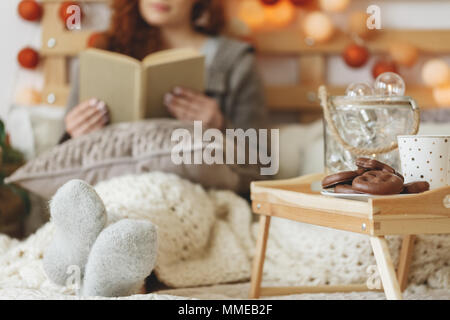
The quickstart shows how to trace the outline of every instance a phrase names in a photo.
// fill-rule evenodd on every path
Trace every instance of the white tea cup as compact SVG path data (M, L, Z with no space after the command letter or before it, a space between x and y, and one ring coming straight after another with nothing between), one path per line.
M435 189L450 185L450 136L428 135L407 135L403 136L398 136L398 141L402 171L405 178L405 183L420 181L426 181L430 183L430 189Z

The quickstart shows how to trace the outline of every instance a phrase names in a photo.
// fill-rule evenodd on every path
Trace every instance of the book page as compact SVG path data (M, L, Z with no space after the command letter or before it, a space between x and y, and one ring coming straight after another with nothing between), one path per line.
M146 118L163 117L168 117L169 114L164 104L164 95L172 90L177 86L188 88L197 92L204 92L205 84L205 74L204 57L197 53L188 55L189 56L174 54L164 55L159 52L159 58L145 59L143 63L144 67L144 72L143 92Z
M109 108L112 123L137 121L144 117L141 106L142 102L141 82L142 80L142 67L139 61L124 55L95 49L90 49L80 54L80 101L84 101L91 98L97 98L105 101Z
M158 51L149 55L143 59L142 64L145 66L149 66L155 64L164 63L196 57L203 56L200 52L191 48L179 48L175 49L164 50Z

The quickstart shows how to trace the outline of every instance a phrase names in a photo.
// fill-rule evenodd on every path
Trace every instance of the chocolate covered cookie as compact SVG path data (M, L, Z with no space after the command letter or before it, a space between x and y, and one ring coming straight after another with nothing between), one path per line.
M362 168L358 168L356 171L356 172L358 175L358 176L363 174L368 171L371 171L368 169Z
M424 181L419 181L410 183L404 185L404 188L403 193L408 194L413 194L422 193L427 191L430 189L430 185L428 182Z
M352 187L355 190L364 193L376 195L389 195L400 194L403 190L403 180L394 173L389 172L380 170L372 170L374 171L369 171L358 177L353 180Z
M395 173L400 179L401 177L402 182L403 181L405 180L403 175L396 171Z
M356 165L360 168L371 170L371 171L375 170L379 170L384 171L391 173L395 173L396 172L393 168L386 164L374 159L364 158L358 158L356 161Z
M331 188L337 186L335 185L350 183L354 180L353 179L359 175L358 172L354 171L344 171L346 172L342 172L330 175L326 177L322 180L322 184L323 188Z
M337 185L334 190L335 193L344 194L364 194L361 192L357 191L353 189L352 185L344 184L340 185Z

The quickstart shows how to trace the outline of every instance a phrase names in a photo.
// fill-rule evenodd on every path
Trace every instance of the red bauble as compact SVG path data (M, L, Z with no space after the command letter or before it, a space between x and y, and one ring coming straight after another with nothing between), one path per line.
M106 50L108 47L108 40L107 36L103 33L99 32L95 33L92 33L89 37L87 43L87 47L90 48L95 48L102 49Z
M372 75L375 80L380 74L387 72L391 72L398 73L398 70L396 64L392 61L382 60L378 60L374 65L372 69Z
M293 5L298 6L300 7L309 5L312 1L313 0L290 0L290 1Z
M35 50L31 48L23 48L18 54L17 59L19 63L23 68L30 69L35 69L37 66L39 62L39 53Z
M33 0L23 0L19 3L18 8L18 14L24 19L28 21L39 21L42 16L42 11L43 13L42 7L40 4Z
M345 50L343 54L343 57L347 65L354 68L358 68L364 66L367 62L369 58L369 52L367 48L363 46L356 44L350 44Z
M277 4L280 0L260 0L262 4L270 6L273 5Z
M71 13L67 13L67 9L72 5L79 6L81 10L81 8L79 3L75 1L65 1L60 5L59 12L59 16L63 23L66 23L66 21L71 15ZM82 18L83 14L81 11L81 16Z

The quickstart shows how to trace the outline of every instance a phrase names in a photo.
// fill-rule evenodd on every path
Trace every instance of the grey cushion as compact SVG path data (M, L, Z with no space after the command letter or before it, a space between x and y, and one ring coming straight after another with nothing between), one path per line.
M171 172L207 188L227 189L238 192L247 192L250 181L258 177L258 171L253 168L234 165L210 165L202 164L198 165L188 164L177 165L172 162L171 157L172 148L178 143L171 141L171 136L174 129L181 128L187 129L193 137L193 124L167 119L157 119L131 123L123 123L110 126L102 130L69 141L52 149L26 164L7 179L6 183L14 183L47 199L51 198L58 188L71 179L81 179L93 185L101 181L125 174L136 174L153 171ZM205 148L208 144L203 142L201 146L192 145L191 152L196 148Z

